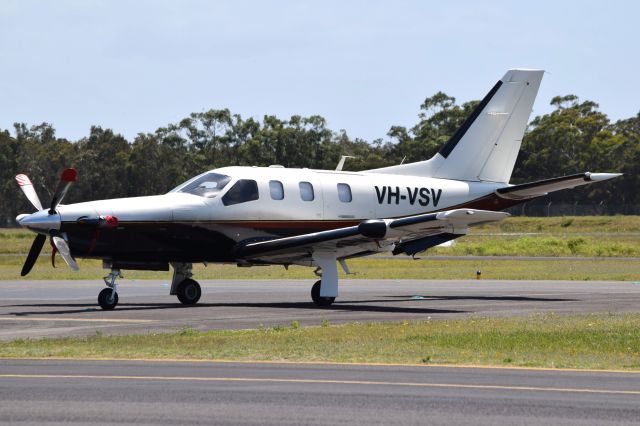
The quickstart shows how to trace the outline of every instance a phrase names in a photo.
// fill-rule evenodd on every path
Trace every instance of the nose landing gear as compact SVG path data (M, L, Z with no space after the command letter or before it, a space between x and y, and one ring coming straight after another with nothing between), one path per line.
M105 288L99 293L98 298L98 302L100 306L103 310L113 310L118 302L118 296L117 292L113 292L113 290L109 288Z
M112 269L110 273L103 278L108 288L103 289L98 296L98 302L100 306L103 310L113 310L118 303L118 299L116 278L123 278L123 277L119 269Z

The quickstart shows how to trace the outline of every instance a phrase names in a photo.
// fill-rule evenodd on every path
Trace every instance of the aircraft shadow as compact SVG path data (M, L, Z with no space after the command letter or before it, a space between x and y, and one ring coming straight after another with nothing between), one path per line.
M467 300L490 301L495 301L534 302L550 302L579 301L578 299L560 298L535 297L519 296L467 296L463 295L459 296L445 295L407 295L399 296L384 296L395 300L400 299L410 299L415 300L415 296L423 297L425 301L452 300Z
M185 306L179 303L119 303L114 312L127 311L140 311L170 309L194 309L227 307L246 308L301 309L330 312L338 311L419 314L443 314L452 313L459 314L468 312L460 310L424 308L372 305L359 303L385 302L381 300L372 300L370 301L347 301L337 302L327 308L321 308L310 302L293 302L249 303L242 302L234 303L199 303L194 306ZM10 305L12 308L56 308L58 309L14 312L8 314L18 317L34 315L52 315L75 314L102 311L99 307L92 303L45 303L41 304L22 304ZM398 300L391 300L397 303Z

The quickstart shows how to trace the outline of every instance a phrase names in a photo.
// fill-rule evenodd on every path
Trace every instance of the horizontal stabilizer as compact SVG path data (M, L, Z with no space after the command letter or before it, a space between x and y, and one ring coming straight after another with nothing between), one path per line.
M620 176L623 173L591 173L587 172L579 174L555 178L517 185L507 187L496 190L496 195L502 198L516 200L527 199L542 196L555 191L573 188L579 186L610 179Z

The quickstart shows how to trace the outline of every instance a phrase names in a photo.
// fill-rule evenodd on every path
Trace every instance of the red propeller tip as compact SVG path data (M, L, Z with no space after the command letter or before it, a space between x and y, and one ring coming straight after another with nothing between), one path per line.
M61 176L61 181L68 182L74 182L76 181L77 173L76 169L72 168L69 168L64 170Z
M20 185L18 186L32 185L32 184L28 176L24 174L19 174L15 176L15 178L16 182Z

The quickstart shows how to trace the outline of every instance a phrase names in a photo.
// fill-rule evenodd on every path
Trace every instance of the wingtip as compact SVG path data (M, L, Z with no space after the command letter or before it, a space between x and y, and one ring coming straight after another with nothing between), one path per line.
M596 182L601 181L612 179L623 175L623 173L592 173L586 172L585 176L587 180Z

